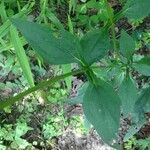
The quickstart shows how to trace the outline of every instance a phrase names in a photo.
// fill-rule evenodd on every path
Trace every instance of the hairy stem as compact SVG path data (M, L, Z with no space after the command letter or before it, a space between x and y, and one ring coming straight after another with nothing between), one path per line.
M21 99L29 94L30 94L38 90L40 90L51 85L56 82L60 80L70 76L72 75L76 75L84 72L84 70L78 70L76 71L70 72L62 75L51 78L52 79L42 81L38 84L33 87L32 87L25 91L20 93L17 95L13 97L8 98L3 101L0 101L0 109L4 109L3 108L13 104L18 101L21 100Z
M117 56L118 52L117 48L117 44L116 40L117 42L116 37L115 30L115 26L112 19L110 19L112 24L111 28L112 34L113 45L114 51L116 54Z
M1 110L6 107L11 105L20 100L26 96L36 91L41 90L44 88L48 87L49 86L50 86L56 82L58 82L58 81L66 78L70 76L75 75L82 73L85 73L88 69L92 69L99 68L99 66L93 66L89 68L84 68L80 70L78 70L71 72L58 76L52 78L47 80L42 81L33 87L30 88L25 91L24 91L13 97L8 98L2 101L0 101L0 110Z

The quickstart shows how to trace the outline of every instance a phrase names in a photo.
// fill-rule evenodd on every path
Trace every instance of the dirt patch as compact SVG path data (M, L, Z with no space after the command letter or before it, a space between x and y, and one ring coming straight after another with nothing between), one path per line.
M102 141L94 130L90 130L92 131L87 135L79 136L78 134L71 132L73 131L68 131L64 134L58 139L58 146L59 150L111 150L113 149L103 143ZM58 150L54 148L53 150Z

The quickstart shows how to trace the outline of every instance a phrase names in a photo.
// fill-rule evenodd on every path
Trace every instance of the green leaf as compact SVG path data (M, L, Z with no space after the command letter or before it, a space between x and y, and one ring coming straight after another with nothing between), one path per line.
M35 86L34 85L34 81L31 70L28 59L26 55L25 51L22 45L22 43L19 37L16 29L14 28L16 27L11 26L10 29L11 38L13 45L15 49L16 54L21 67L23 71L24 75L28 82L31 87Z
M150 137L145 137L147 138L136 140L137 147L138 145L141 149L142 150L150 149Z
M2 144L0 144L0 149L3 150L7 150L7 147Z
M55 15L54 13L53 13L49 10L47 10L46 13L47 16L55 26L59 29L64 29L63 25L62 24L59 20Z
M121 33L120 42L120 50L123 56L129 58L133 55L135 48L135 42L133 38L123 30Z
M97 7L99 3L99 6L98 10L100 10L98 13L98 15L100 19L100 20L104 22L105 25L110 18L111 17L113 17L113 9L112 8L106 0L101 0L98 4L96 1L95 4Z
M119 96L122 102L122 107L124 115L128 115L130 112L130 114L133 113L134 109L134 106L137 99L138 93L135 83L133 83L133 82L129 76L125 77L122 83L119 88Z
M14 48L14 46L12 42L10 41L9 43L5 43L5 46L4 43L1 47L0 45L0 53L4 51L6 51ZM27 41L22 37L19 38L23 47L25 45L27 44ZM0 38L0 40L1 40L1 39Z
M17 122L17 125L15 131L15 137L20 137L27 133L28 131L32 130L32 128L28 126L26 122Z
M150 1L148 0L128 0L123 9L124 13L125 16L130 19L136 19L134 20L138 19L141 19L149 15L150 13Z
M124 138L124 142L125 142L130 138L136 133L137 133L144 124L147 124L147 121L145 117L145 113L149 113L150 111L150 87L149 87L145 89L140 93L140 94L134 106L134 116L135 114L134 118L131 119L134 120L135 123L129 128Z
M74 14L77 4L77 0L69 0L69 14L70 14L72 10L73 13Z
M143 58L139 61L134 63L133 66L135 69L137 71L142 74L146 76L150 76L150 57L145 57Z
M109 144L112 144L112 142L117 136L119 126L120 114L120 105L121 105L119 97L115 92L113 88L107 83L99 79L96 86L90 83L85 93L83 100L83 106L84 112L86 117L94 127L98 133L105 142Z
M144 89L140 95L135 105L135 111L139 113L141 112L142 113L146 113L150 112L150 87L149 87L145 89Z
M70 33L74 34L72 33L74 33L73 23L71 19L70 15L68 15L68 26Z
M11 144L11 148L14 149L25 149L28 147L26 146L31 146L31 144L26 141L26 140L19 137L16 137Z
M26 21L19 19L13 19L13 21L12 21L14 24L21 32L24 36L28 42L34 49L40 55L44 58L44 60L51 64L66 64L71 63L78 62L80 56L79 55L79 51L81 50L79 42L77 38L70 33L64 30L62 30L58 33L54 35L54 33L49 29L48 28L38 24L31 22Z
M0 37L2 37L8 33L9 32L9 28L11 24L11 22L9 21L5 21L5 23L2 23L4 24L0 26Z
M83 51L82 56L83 56L85 61L89 64L91 64L99 60L104 57L107 53L108 49L110 48L110 44L109 35L107 31L99 30L94 30L94 31L87 33L81 40L81 44Z
M0 14L1 20L3 23L7 20L7 16L4 2L3 0L0 5Z

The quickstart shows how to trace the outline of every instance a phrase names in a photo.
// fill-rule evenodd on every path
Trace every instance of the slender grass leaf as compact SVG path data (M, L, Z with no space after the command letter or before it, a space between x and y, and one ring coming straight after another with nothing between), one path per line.
M73 32L73 25L69 14L68 17L68 24L69 32L73 34L74 30ZM66 64L68 65L63 65L62 68L64 73L70 72L71 70L71 64ZM66 81L65 79L68 89L70 90L72 85L71 84L72 80L71 76L67 78L66 77Z
M47 10L46 13L47 16L55 26L59 29L64 29L63 25L62 24L59 20L54 14L55 13L50 12L52 11Z
M20 12L14 15L13 18L16 18L24 16L28 14L32 11L32 7L33 7L35 3L33 2L32 2L28 4L23 7ZM0 28L0 36L2 37L8 33L9 32L9 28L11 24L11 23L8 19L7 22L6 20Z
M0 13L1 19L3 23L7 20L7 15L5 9L4 1L2 1L0 5Z
M56 35L49 29L48 28L41 25L23 20L19 19L14 19L16 20L12 20L12 21L14 24L21 32L24 36L28 42L35 50L40 55L44 58L44 60L51 64L66 64L71 63L78 62L80 58L79 54L81 49L77 38L70 33L64 30L62 30Z
M148 0L127 0L127 2L124 7L123 9L124 13L125 16L130 19L136 19L134 20L138 19L141 19L149 15L150 13L150 1Z
M31 2L25 5L21 10L21 11L13 16L11 17L13 18L26 17L26 15L27 15L31 12L33 11L33 7L35 4L34 0L33 2Z
M137 71L142 74L146 76L150 76L150 57L145 57L143 58L139 61L134 63L133 66L135 69Z
M95 6L93 6L98 8L96 9L100 9L99 13L98 14L100 20L104 22L104 24L107 24L108 23L108 19L109 21L111 17L112 19L114 15L113 10L112 8L106 0L102 0L99 2L99 6L96 0L95 2Z
M77 0L69 0L69 15L71 12L71 10L74 14L75 10L75 9L77 5Z
M99 30L95 30L95 31L90 32L85 35L81 40L81 45L83 50L82 55L83 56L85 61L89 64L91 64L99 60L104 57L107 53L108 49L110 48L110 44L109 35L107 31L100 30L99 32Z
M4 51L11 50L9 49L14 49L14 46L12 42L8 42L10 43L5 43L5 45L0 46L0 53ZM20 37L20 42L21 40L22 46L23 46L27 44L26 40L22 37Z
M72 33L74 33L73 25L70 15L68 15L68 26L70 33L74 34Z
M71 64L65 64L61 66L62 68L62 70L64 74L68 72L71 72L71 67L72 69ZM66 77L65 80L68 90L70 90L72 86L72 77L70 75L67 79Z
M10 21L6 21L3 25L0 26L0 37L2 37L6 35L9 31L9 26L10 28L11 22Z
M135 42L133 38L123 30L121 33L120 42L120 50L123 56L129 59L133 54L135 49Z
M99 79L96 86L90 83L85 93L83 100L83 107L85 115L90 122L94 127L103 140L107 143L111 145L113 140L116 139L118 131L119 126L120 114L120 105L121 105L119 97L115 92L113 88L107 83Z
M16 27L11 26L10 29L11 39L15 49L15 51L17 55L18 60L25 76L30 86L33 87L34 85L34 81L31 70L29 63L29 62L25 53L25 51L22 45L21 41L19 37L16 29L14 28Z
M133 83L133 82L129 76L128 76L126 77L125 77L122 83L119 88L119 94L120 100L121 98L123 112L125 116L133 113L134 109L134 106L136 101L138 97L138 93L135 83Z
M0 37L0 44L4 47L6 47L6 44L4 40Z
M66 65L62 65L62 69L64 73L71 72L72 66L71 68L71 64L64 64ZM70 90L72 85L72 77L71 76L67 78L66 77L65 81L68 88L68 90ZM73 27L70 16L68 14L68 22L69 32L73 34Z

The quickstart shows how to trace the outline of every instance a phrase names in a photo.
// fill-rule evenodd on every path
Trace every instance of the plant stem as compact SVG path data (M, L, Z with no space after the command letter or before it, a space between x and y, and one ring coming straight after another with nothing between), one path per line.
M71 72L58 76L51 78L52 79L42 81L38 84L33 87L32 87L25 91L20 93L17 95L13 97L8 98L3 101L0 102L0 109L4 109L3 108L13 104L18 101L21 100L21 99L29 94L30 94L38 90L40 90L51 85L56 82L67 77L72 75L76 75L80 73L82 73L85 71L83 70L76 70L78 71Z
M40 90L49 86L55 83L55 82L59 82L58 81L73 75L75 75L86 72L88 68L87 69L83 69L71 72L58 76L52 78L47 80L42 81L33 87L30 88L25 91L20 93L17 95L13 97L8 98L2 101L0 101L0 110L1 110L5 107L9 106L20 100L24 97L38 90ZM98 66L95 66L91 67L91 69L98 68L100 67Z
M111 7L107 0L105 0L105 2L107 5L107 10L109 17L111 26L112 38L113 44L114 54L114 58L118 58L118 57L119 53L118 55L117 42L115 30L114 18L114 14L112 13L111 13L110 9L111 11Z
M117 59L119 55L117 47L117 42L115 30L115 25L112 17L110 17L111 26L112 38L113 44L114 54L114 58Z
M116 54L117 56L118 54L117 46L116 37L115 30L115 26L112 19L111 20L112 26L111 27L112 35L113 45L114 51Z

